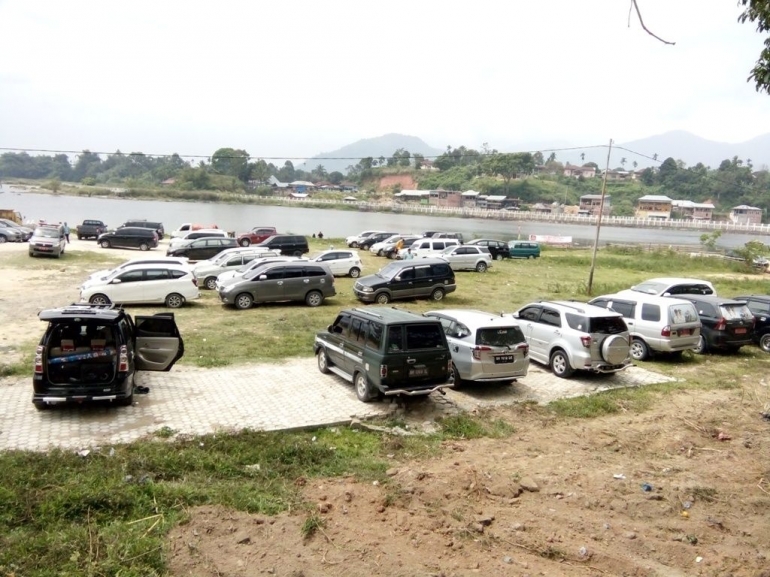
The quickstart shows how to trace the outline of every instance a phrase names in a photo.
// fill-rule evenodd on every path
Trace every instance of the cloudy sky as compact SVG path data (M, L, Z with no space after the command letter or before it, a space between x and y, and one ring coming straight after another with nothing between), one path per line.
M219 147L243 148L255 157L300 158L332 150L357 140L394 132L418 136L434 147L488 144L502 151L606 144L610 138L620 143L673 130L685 130L715 141L740 142L770 131L770 96L758 93L746 79L761 50L763 37L750 24L739 25L737 0L637 0L645 23L656 35L677 44L669 47L643 32L628 0L475 0L391 0L387 2L295 0L136 0L119 2L87 0L0 0L0 147L209 155Z

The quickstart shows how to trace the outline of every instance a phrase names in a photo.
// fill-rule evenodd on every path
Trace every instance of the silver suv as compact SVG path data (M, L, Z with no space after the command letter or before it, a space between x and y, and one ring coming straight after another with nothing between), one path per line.
M529 345L529 354L532 360L549 366L556 376L568 379L577 369L599 373L613 373L626 369L631 363L629 356L630 338L627 326L621 314L588 304L569 301L543 301L526 305L511 316L520 320L519 324Z

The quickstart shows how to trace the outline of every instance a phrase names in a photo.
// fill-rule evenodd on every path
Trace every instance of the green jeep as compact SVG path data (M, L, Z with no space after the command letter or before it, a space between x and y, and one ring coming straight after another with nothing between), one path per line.
M452 362L445 335L440 321L394 308L372 307L365 309L350 309L341 311L334 322L324 331L317 333L314 344L314 351L317 356L319 370L325 374L332 372L353 383L359 400L369 402L382 396L403 395L426 395L437 390L445 395L443 388L452 387L449 381Z

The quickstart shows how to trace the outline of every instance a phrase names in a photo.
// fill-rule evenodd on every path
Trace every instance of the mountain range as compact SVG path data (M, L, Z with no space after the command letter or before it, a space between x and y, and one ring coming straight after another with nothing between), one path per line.
M767 169L770 164L770 132L741 143L726 143L709 140L686 131L671 131L665 133L623 143L615 143L610 160L610 168L621 168L621 159L626 158L625 169L632 169L635 161L637 168L656 166L669 157L683 161L687 167L699 163L716 170L722 161L736 156L746 163L750 160L755 169ZM299 169L311 170L321 163L329 173L336 170L345 173L348 166L357 164L358 159L370 156L374 158L388 157L400 148L432 158L441 154L446 150L430 146L420 137L391 133L378 137L362 139L333 151L321 153L307 160ZM556 159L565 163L579 164L590 161L596 162L603 170L606 163L606 148L593 148L584 150L576 149L556 152ZM537 151L538 147L529 149L525 144L519 145L509 151ZM471 142L465 147L476 148ZM501 152L509 152L501 148ZM657 161L652 159L657 155Z

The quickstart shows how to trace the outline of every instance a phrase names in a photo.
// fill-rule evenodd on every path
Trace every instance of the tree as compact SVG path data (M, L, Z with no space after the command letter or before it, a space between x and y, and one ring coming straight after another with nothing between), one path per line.
M97 172L102 162L102 161L98 154L91 153L89 150L85 150L80 154L78 155L72 176L77 182L88 176L94 176Z
M60 190L61 186L61 180L58 178L54 178L52 179L46 183L46 187L56 194Z
M330 173L329 172L328 179L331 184L338 185L343 181L344 177L344 176L341 172L337 171L334 171Z
M542 166L544 163L544 157L542 153L538 151L533 154L533 160L536 166Z
M553 162L556 160L556 156L555 152L551 152L551 153L548 157L548 163Z
M249 165L250 169L249 176L249 180L253 180L259 183L266 183L270 176L270 172L268 164L263 160L261 159L256 162Z
M530 174L535 167L532 154L528 153L521 153L507 154L497 153L486 157L482 164L483 169L490 175L498 175L502 177L505 183L505 192L508 193L510 180L514 178L519 174Z
M211 156L211 166L216 173L235 177L244 182L248 181L250 169L248 163L249 159L249 155L245 150L228 148L220 148Z
M620 161L622 167L624 168L627 161L627 160L624 156Z
M282 168L277 172L276 178L282 182L291 182L296 180L296 171L293 164L290 160L286 160Z
M583 163L585 159L585 153L582 152L580 155L581 161L581 163Z
M638 163L637 161L633 161L632 165L635 171L637 169Z
M762 33L770 32L770 3L766 0L739 0L738 4L745 7L744 11L737 20L741 23L750 22L756 24L757 32ZM756 91L770 93L770 35L764 41L764 47L747 80L748 81L754 80Z
M722 232L717 230L709 234L704 233L700 237L700 242L705 249L711 252L715 251L716 247L717 240L721 237Z
M414 159L414 167L416 170L420 170L424 162L424 155L423 155L419 153L415 153L412 155Z

